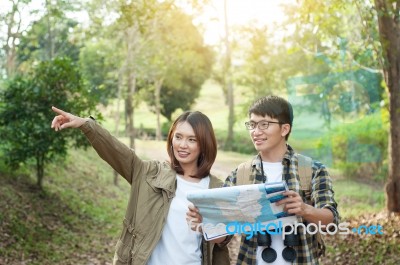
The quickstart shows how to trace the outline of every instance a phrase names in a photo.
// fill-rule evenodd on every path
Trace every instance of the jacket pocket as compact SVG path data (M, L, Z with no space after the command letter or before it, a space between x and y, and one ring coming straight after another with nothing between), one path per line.
M128 223L127 219L124 219L123 224L123 229L120 238L117 243L116 246L116 250L113 264L117 265L122 264L130 264L132 255L131 252L133 244L133 237L134 239L133 231L133 227Z

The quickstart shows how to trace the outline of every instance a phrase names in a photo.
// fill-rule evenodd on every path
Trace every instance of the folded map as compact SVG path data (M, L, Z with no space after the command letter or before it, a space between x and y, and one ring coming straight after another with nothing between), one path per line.
M187 199L193 203L198 209L203 219L202 226L203 234L206 240L210 240L228 235L236 228L243 227L248 230L257 227L264 227L273 228L280 224L294 223L297 217L284 212L284 205L278 206L275 203L285 197L281 194L288 190L287 186L285 182L274 182L270 183L244 185L231 187L192 191L187 193Z

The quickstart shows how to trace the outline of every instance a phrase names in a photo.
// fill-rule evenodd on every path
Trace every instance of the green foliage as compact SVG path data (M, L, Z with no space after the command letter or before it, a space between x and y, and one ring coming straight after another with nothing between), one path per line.
M294 50L302 50L302 52L313 57L317 57L324 61L331 69L336 67L335 71L341 69L360 64L367 67L377 68L379 64L379 58L380 51L379 38L377 32L377 18L369 1L355 1L351 2L340 0L330 0L321 2L317 2L310 0L302 0L293 5L286 6L286 11L288 15L288 25L294 25L296 30L285 40L300 43ZM307 60L302 63L314 69L318 69L315 64L307 64Z
M144 79L150 85L147 94L146 99L152 107L156 104L154 94L154 84L158 80L163 79L160 97L161 114L169 120L172 120L172 114L178 109L189 110L199 95L202 84L207 80L211 73L211 66L214 59L213 54L210 48L204 45L202 37L197 29L192 22L192 18L178 9L160 9L155 20L158 26L156 30L151 33L153 37L143 58L145 62L143 69L145 73Z
M313 75L294 77L287 80L289 96L289 100L297 111L306 111L318 113L324 121L325 127L330 128L333 121L351 122L357 119L361 116L375 112L379 107L380 102L384 94L384 90L382 84L382 75L362 69L346 71L339 72L321 73Z
M238 73L233 76L237 84L248 87L246 93L248 98L255 99L276 92L280 86L281 79L279 75L282 71L279 66L281 60L282 54L278 54L276 46L272 44L270 40L272 36L270 29L266 26L254 27L253 25L241 27L236 33L238 36L233 49L243 53L243 65L234 70Z
M78 61L79 57L79 46L70 39L69 40L70 32L79 24L76 21L65 18L58 20L60 24L54 25L54 29L49 28L47 16L42 18L42 19L35 22L30 30L21 39L17 54L19 63L26 65L23 67L28 67L29 62L48 60L52 58L64 56L69 57L74 61ZM49 38L49 31L53 30L51 37L53 38Z
M113 53L114 47L99 41L98 43L87 43L80 51L80 59L79 57L80 66L83 78L87 81L90 88L90 96L95 98L106 106L110 98L115 98L117 93L116 89L118 85L118 75L114 72L118 68L117 61L119 59L117 54ZM110 54L114 54L114 56L110 56Z
M249 135L248 131L244 131L239 132L235 132L233 140L233 143L229 151L245 154L256 155L256 151ZM225 148L226 140L226 131L218 129L219 130L215 130L216 137L219 149L227 151L226 146Z
M18 63L23 65L19 68L28 69L33 62L38 61L50 60L56 57L69 57L76 63L79 59L79 53L80 45L77 39L72 37L72 33L77 30L79 25L77 21L66 17L65 12L72 8L72 2L58 1L57 6L46 6L48 12L42 17L33 23L32 27L21 37L17 52Z
M379 102L384 92L380 84L382 78L380 60L381 48L377 31L377 26L376 16L369 1L355 1L351 2L340 0L331 0L317 3L311 0L302 0L294 4L286 6L285 10L288 15L286 25L295 28L293 33L284 38L284 42L288 44L287 54L281 68L287 84L290 100L297 95L304 95L303 108L315 112L319 112L324 119L327 126L331 126L331 121L334 115L347 115L346 111L342 111L347 107L362 113L369 112L373 103ZM361 104L357 106L353 103Z
M44 165L58 156L65 156L67 148L67 138L73 138L75 146L84 145L86 142L81 135L67 131L60 133L54 132L49 128L54 115L51 109L51 105L67 110L72 110L78 115L93 109L95 102L91 102L86 90L82 85L81 77L75 65L68 58L58 58L54 60L42 62L30 73L24 76L19 76L9 82L6 88L1 94L0 117L0 129L3 142L4 158L11 167L16 168L23 163L35 160L39 187L44 173Z
M379 180L385 179L386 174L385 167L381 167L387 162L388 128L388 123L383 118L382 114L379 112L374 114L366 116L355 122L346 124L346 123L339 125L333 129L320 140L318 147L321 150L328 149L332 150L333 160L333 167L340 170L346 178L357 178Z
M126 24L127 27L137 26L140 32L144 33L149 30L148 23L150 21L156 16L157 11L160 7L160 5L157 1L153 0L139 0L135 1L120 4L120 8L121 16L119 19L121 24Z

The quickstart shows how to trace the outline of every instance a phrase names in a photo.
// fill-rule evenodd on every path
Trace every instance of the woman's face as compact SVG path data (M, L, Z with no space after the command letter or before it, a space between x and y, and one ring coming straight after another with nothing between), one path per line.
M200 152L200 148L198 143L193 129L191 125L187 122L178 123L174 132L172 141L173 151L175 157L178 161L182 167L186 165L190 165L194 164L197 168L197 163Z

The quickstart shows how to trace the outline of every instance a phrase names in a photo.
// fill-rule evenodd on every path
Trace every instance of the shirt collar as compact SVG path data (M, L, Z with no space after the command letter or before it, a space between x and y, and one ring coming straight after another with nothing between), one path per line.
M284 164L288 163L289 164L292 162L295 156L295 152L293 148L288 144L286 144L287 148L287 149L284 155L282 162ZM261 171L261 165L262 161L260 153L253 158L252 164L253 168L255 166L257 170Z

